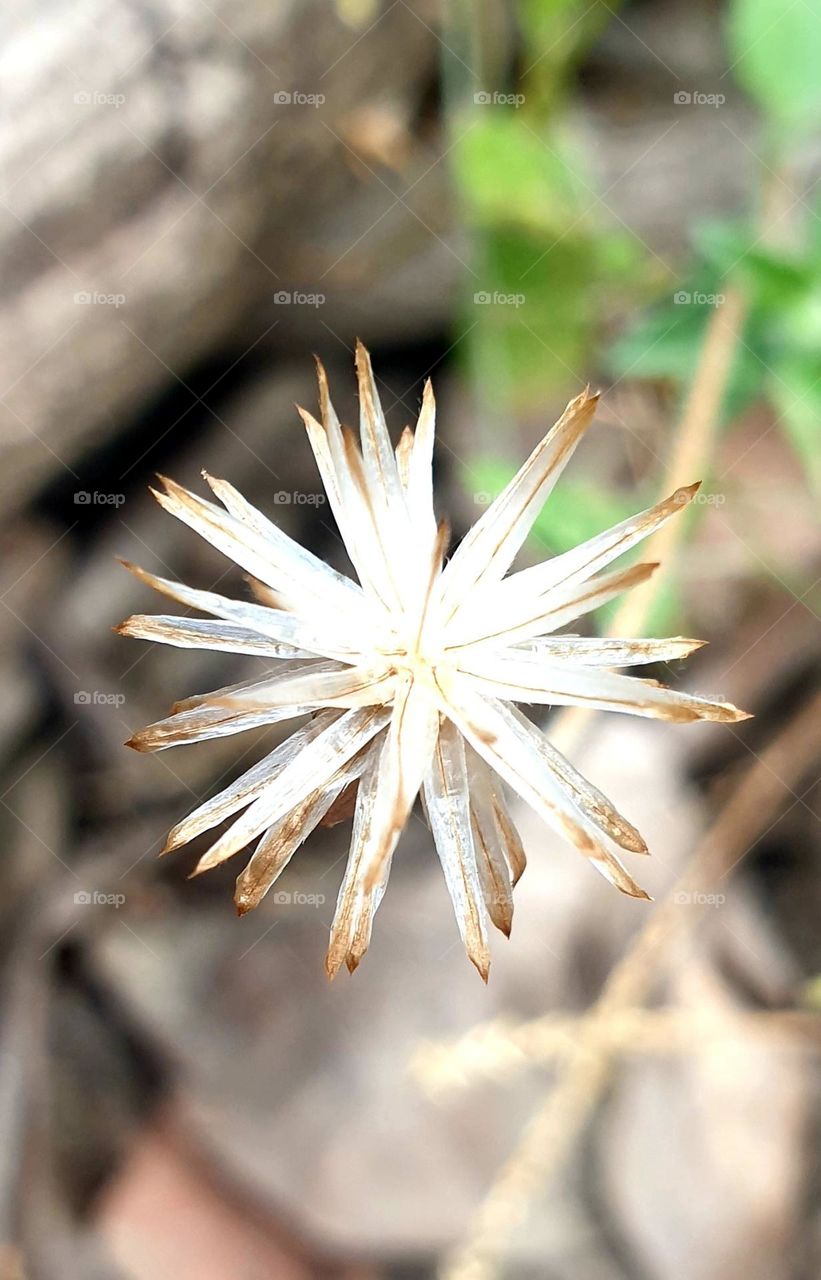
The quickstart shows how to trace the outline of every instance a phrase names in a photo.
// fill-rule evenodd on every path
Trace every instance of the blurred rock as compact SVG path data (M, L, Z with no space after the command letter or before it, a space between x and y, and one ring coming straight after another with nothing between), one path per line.
M393 142L403 173L389 182L368 163L358 161L349 115L370 105L410 123L436 62L437 47L426 6L392 5L377 17L349 27L329 0L266 6L250 0L204 7L193 0L165 0L144 11L118 0L51 1L46 10L8 12L2 24L6 112L17 123L0 136L5 183L0 229L5 271L0 317L4 505L17 504L52 475L79 478L76 463L84 451L117 433L153 393L180 379L221 342L239 337L243 350L275 326L317 339L335 327L333 308L301 299L356 296L356 311L402 335L444 313L442 239L428 229L431 218L444 230L433 192L443 173L427 175L437 160L409 138ZM426 277L438 287L418 290L406 324L398 304L408 283ZM345 330L355 316L350 302L335 323Z

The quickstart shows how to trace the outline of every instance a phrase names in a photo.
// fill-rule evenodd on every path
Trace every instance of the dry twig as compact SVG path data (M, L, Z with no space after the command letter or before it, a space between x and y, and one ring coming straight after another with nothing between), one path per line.
M690 864L612 972L598 1001L582 1021L576 1041L563 1059L551 1091L526 1128L519 1145L506 1162L471 1225L467 1244L444 1265L442 1280L491 1280L497 1273L496 1260L517 1223L521 1220L537 1188L542 1188L564 1159L603 1093L616 1057L609 1025L640 1005L651 992L673 943L690 930L703 909L691 904L684 913L676 900L678 894L707 889L727 876L776 818L821 750L821 698L820 694L795 716L774 742L750 766L719 815L700 842ZM530 1024L531 1035L550 1020L537 1020Z

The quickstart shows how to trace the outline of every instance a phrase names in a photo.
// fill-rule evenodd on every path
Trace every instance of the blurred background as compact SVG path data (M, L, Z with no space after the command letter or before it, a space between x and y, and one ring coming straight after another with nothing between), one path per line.
M495 1280L814 1280L821 1272L821 1174L818 1161L821 1028L818 493L821 486L821 6L818 1L380 0L43 0L4 6L0 21L0 244L0 481L2 488L0 862L0 1277L4 1280ZM195 585L243 595L241 574L153 503L146 489L158 469L196 488L201 468L227 478L312 550L345 564L294 403L315 409L312 352L324 359L343 421L357 413L351 350L358 335L369 345L394 438L416 416L427 375L438 393L438 501L460 538L571 396L589 381L604 391L598 419L539 521L522 562L557 552L698 477L703 490L665 545L662 580L628 607L593 619L595 631L702 636L710 647L658 677L754 711L743 726L676 726L604 715L556 721L557 741L645 835L655 857L640 869L655 905L620 898L523 808L514 809L529 855L510 942L499 936L487 989L465 959L422 816L406 831L363 968L328 985L322 962L348 841L348 825L317 832L260 909L238 921L231 902L234 865L188 883L197 847L157 861L167 828L269 749L278 729L141 757L121 744L179 698L247 677L251 660L123 641L110 628L130 613L162 610L114 556Z

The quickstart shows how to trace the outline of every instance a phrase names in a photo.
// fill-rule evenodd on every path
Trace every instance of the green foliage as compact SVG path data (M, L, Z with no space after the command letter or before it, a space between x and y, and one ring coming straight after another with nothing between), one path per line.
M481 403L490 421L543 403L546 395L574 391L601 362L600 338L630 308L643 304L659 276L634 236L609 220L579 143L562 128L563 107L581 56L613 13L608 5L590 5L584 0L515 0L520 30L520 79L507 107L499 100L454 114L454 170L471 241L471 270L460 328ZM678 290L668 289L613 348L605 366L616 378L660 378L684 390L699 363L708 321L731 287L742 289L748 305L721 411L727 424L758 399L769 402L809 481L821 488L821 207L807 214L804 247L790 253L763 238L758 220L715 220L691 228L694 257ZM730 0L726 24L728 69L760 109L770 168L761 165L762 187L788 161L796 144L818 122L821 103L821 0ZM654 492L627 501L598 483L571 478L558 486L534 527L533 538L552 554L585 539L657 496ZM670 571L656 592L648 633L659 633L679 623L679 592ZM470 483L494 495L511 476L503 464L486 460L474 467ZM463 30L478 39L482 24L471 22ZM686 515L691 529L703 507Z
M454 118L453 170L471 240L471 267L461 326L467 337L462 348L478 384L479 398L490 414L534 407L554 388L572 391L586 378L602 317L617 306L627 284L641 279L643 257L638 240L610 223L596 200L595 181L588 172L583 149L560 125L560 109L577 59L610 16L610 10L578 0L519 0L516 10L520 26L523 74L508 102L500 89L474 96Z
M821 491L821 239L814 228L803 251L790 256L756 243L756 235L750 224L708 223L693 235L699 254L685 286L643 320L612 349L609 366L617 376L660 378L683 384L690 377L702 346L708 318L730 284L744 288L749 309L723 404L724 420L731 420L756 398L768 399L807 476Z
M727 37L733 74L763 111L764 115L781 130L800 130L817 125L821 101L821 0L736 0L732 1L727 26Z
M812 357L784 351L772 368L768 381L768 391L774 407L809 480L821 496L821 359L817 350Z
M543 400L545 392L556 386L574 388L585 376L599 316L614 303L622 286L640 276L641 256L625 233L602 225L590 211L595 202L578 156L558 132L528 120L523 110L492 108L467 131L454 149L454 171L473 236L475 272L465 310L464 327L471 330L471 354L481 379L483 401L493 408L528 407Z
M525 59L524 85L528 100L542 117L560 102L567 89L576 64L593 39L611 18L611 10L604 4L581 4L576 0L518 0L517 9L522 34Z
M472 223L485 228L511 226L553 236L561 234L583 206L584 188L578 157L571 159L549 144L517 110L500 108L486 110L484 117L473 123L454 152L454 171Z

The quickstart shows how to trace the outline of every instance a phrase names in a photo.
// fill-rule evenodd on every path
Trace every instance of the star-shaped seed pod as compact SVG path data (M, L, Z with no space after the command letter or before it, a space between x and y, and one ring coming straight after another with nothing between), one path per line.
M341 574L290 538L226 481L204 475L218 502L207 501L165 478L157 502L251 575L256 602L240 601L176 583L127 565L139 578L179 604L209 617L134 615L119 626L122 634L182 647L255 655L271 664L265 675L177 703L170 716L138 732L128 745L149 752L294 719L303 722L282 744L172 828L166 852L234 819L198 861L196 873L217 866L256 841L253 853L237 880L235 900L240 914L256 907L314 827L353 812L352 840L325 963L330 977L345 963L352 972L366 952L398 840L420 792L467 954L485 980L489 969L489 922L509 935L513 911L512 891L525 866L525 854L507 807L504 787L516 793L626 895L647 898L619 857L648 852L641 835L520 710L520 704L576 705L680 722L744 720L745 714L726 702L693 696L613 669L683 658L700 644L687 639L598 639L557 632L647 578L657 566L646 562L614 570L607 567L684 508L699 486L683 488L653 507L535 567L508 573L537 515L592 419L598 397L587 390L575 398L447 560L448 526L435 520L432 479L435 403L428 381L415 431L407 429L393 450L368 355L359 343L356 356L361 410L359 439L337 420L322 366L318 365L321 422L300 409L330 506L357 578Z

